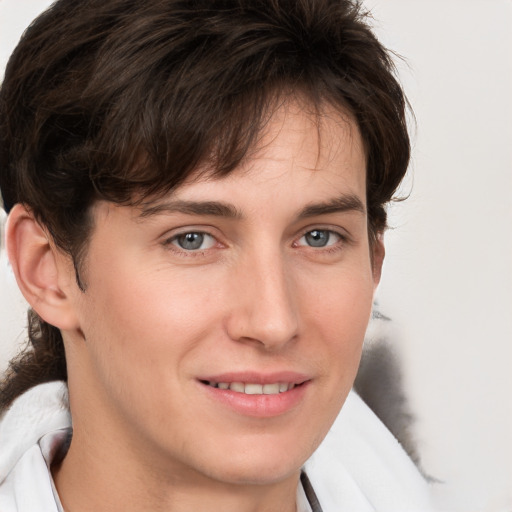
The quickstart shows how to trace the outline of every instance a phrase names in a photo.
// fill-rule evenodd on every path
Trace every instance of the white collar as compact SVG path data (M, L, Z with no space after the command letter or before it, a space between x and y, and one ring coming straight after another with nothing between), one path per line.
M338 512L342 510L392 512L416 512L431 511L427 484L398 442L374 414L355 393L351 392L339 415L325 439L304 466L323 512ZM0 421L0 486L24 455L47 434L71 426L66 385L62 382L52 382L37 386L18 398ZM304 504L302 486L298 491L299 503Z

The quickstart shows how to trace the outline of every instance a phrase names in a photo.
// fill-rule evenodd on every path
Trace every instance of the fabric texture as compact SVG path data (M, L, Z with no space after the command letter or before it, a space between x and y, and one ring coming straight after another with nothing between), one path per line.
M329 512L364 512L368 511L391 512L422 512L431 510L428 485L398 442L368 407L355 393L351 391L342 410L322 444L304 466L305 475L301 480L297 495L298 511ZM0 421L0 512L59 512L58 499L54 490L49 469L50 462L66 444L71 425L66 384L62 382L51 382L33 388L17 399ZM307 504L315 500L319 501L308 509Z

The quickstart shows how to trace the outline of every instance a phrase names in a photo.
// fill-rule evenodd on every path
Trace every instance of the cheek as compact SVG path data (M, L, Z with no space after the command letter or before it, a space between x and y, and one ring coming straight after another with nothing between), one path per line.
M314 275L304 282L299 293L305 302L302 311L311 313L311 318L316 318L320 321L322 329L330 332L329 338L336 338L336 334L349 338L358 338L357 333L364 332L369 319L372 307L374 288L371 267L346 267L337 272L330 273L326 276Z
M321 442L341 409L353 384L359 365L363 341L371 311L373 295L373 283L370 272L355 271L351 272L340 272L329 281L323 281L322 288L309 285L309 293L300 293L304 298L302 311L304 312L303 323L306 329L304 333L302 357L315 362L319 377L316 384L315 399L310 417L316 419L315 424L311 423L311 436L313 449Z
M102 364L102 352L109 350L114 356L120 372L129 373L133 371L138 372L143 379L154 381L163 380L168 381L185 369L183 362L191 360L201 349L205 341L214 336L222 325L222 284L224 278L221 271L197 269L186 271L168 266L152 272L140 271L142 264L137 266L139 271L131 273L128 268L121 268L124 279L118 276L103 275L97 291L94 309L88 317L94 324L94 330L101 342L98 348L98 364ZM101 325L95 325L98 318L102 318Z
M324 286L315 293L303 294L308 299L303 309L307 316L306 323L310 330L309 338L317 341L311 344L316 346L318 351L324 351L323 363L327 366L327 373L343 387L350 387L357 371L364 337L370 316L372 307L374 287L370 269L366 272L356 269L352 271L344 272L328 281L324 281Z
M152 418L155 423L166 421L166 414L173 410L181 410L184 406L180 397L185 393L183 376L217 323L213 320L218 316L215 306L217 302L212 294L204 292L188 279L164 279L164 274L153 276L140 274L124 280L104 275L100 292L94 294L95 300L89 304L87 315L87 340L89 367L108 402L116 405L116 409L132 423L137 423L142 418Z

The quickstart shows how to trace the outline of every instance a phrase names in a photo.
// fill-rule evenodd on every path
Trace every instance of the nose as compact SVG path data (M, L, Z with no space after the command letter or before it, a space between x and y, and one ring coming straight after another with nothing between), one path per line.
M279 350L298 335L299 319L297 304L297 298L294 293L293 278L282 255L276 250L275 254L267 255L259 254L255 257L247 259L237 267L233 281L231 307L228 314L227 329L230 338L237 341L256 344L268 350Z

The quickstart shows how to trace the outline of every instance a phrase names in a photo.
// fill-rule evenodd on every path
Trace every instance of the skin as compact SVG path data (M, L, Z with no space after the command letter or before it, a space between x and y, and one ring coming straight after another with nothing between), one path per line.
M9 228L11 257L33 262L13 265L30 302L42 316L62 330L66 348L74 436L66 459L52 470L65 510L186 511L295 511L295 493L301 467L323 439L344 402L354 380L384 253L381 240L370 249L367 231L365 156L359 132L353 121L326 107L319 122L293 101L277 110L268 126L260 148L241 167L223 179L193 176L166 198L147 205L145 210L99 202L93 206L94 226L83 271L86 293L77 288L70 259L54 247L25 209L15 208ZM283 413L268 418L243 414L212 398L199 377L246 370L262 374L283 371L298 372L308 380L299 400ZM198 251L182 248L185 233L206 233ZM38 257L23 248L38 234ZM197 211L206 202L228 207L207 211ZM318 232L326 239L326 246L310 246Z

